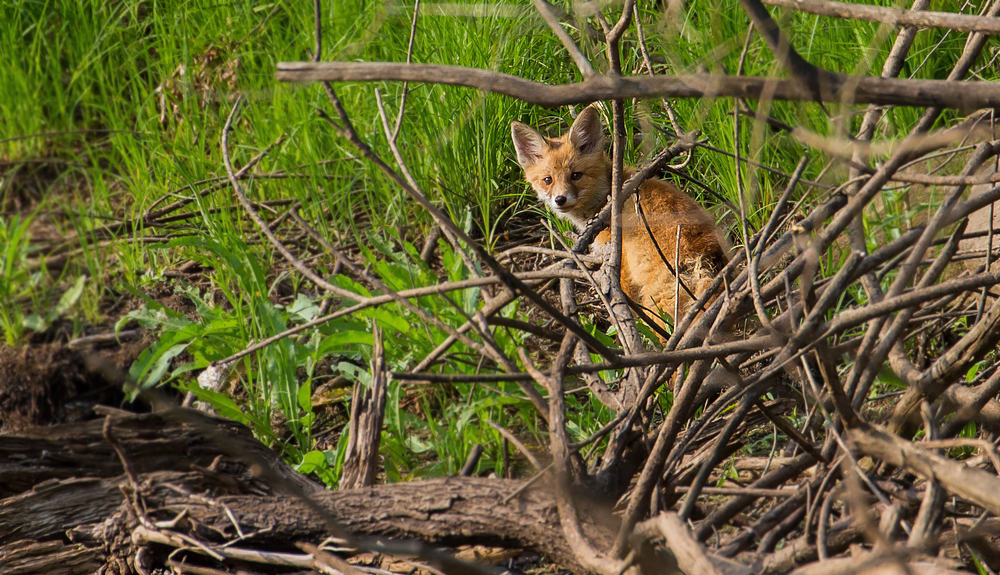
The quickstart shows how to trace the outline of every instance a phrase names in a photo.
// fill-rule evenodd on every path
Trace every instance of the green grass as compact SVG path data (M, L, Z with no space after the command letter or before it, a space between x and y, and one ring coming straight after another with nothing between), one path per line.
M302 214L336 244L368 246L361 254L394 288L433 284L438 278L416 258L413 245L431 225L428 216L318 118L317 109L329 106L320 87L279 84L273 79L276 62L306 59L313 46L311 4L300 2L231 3L123 1L102 3L11 1L0 6L0 51L7 61L0 69L0 231L0 330L7 345L23 345L60 318L78 335L90 326L119 322L105 314L108 302L165 288L182 295L197 317L184 317L150 300L131 317L159 331L160 339L132 369L142 384L191 385L191 371L315 315L319 300L297 275L275 272L280 259L252 227L227 187L201 197L183 186L223 175L220 132L237 94L247 99L232 136L231 154L237 167L282 137L282 141L256 168L261 172L288 171L302 178L246 181L247 194L257 201L288 199L302 203ZM315 434L321 430L309 393L336 376L364 382L371 353L371 322L378 321L386 330L391 368L409 368L447 335L396 306L385 306L270 347L243 360L228 395L204 396L226 414L241 420L307 470L336 482L344 442L318 450ZM504 97L451 87L412 85L398 144L412 173L431 198L488 245L495 245L509 215L535 206L520 177L509 140L509 122L515 118L557 133L565 128L568 110L542 110ZM544 429L525 402L476 385L425 390L418 410L397 407L408 390L393 386L384 445L391 479L456 472L475 443L489 446L479 468L500 471L499 435L484 423L489 420L541 437ZM419 19L413 61L487 68L553 84L580 79L570 59L525 1L519 15L447 16L427 5ZM662 71L691 72L702 66L732 74L737 70L748 20L735 1L691 0L681 18L670 18L647 6L642 13L650 48ZM412 14L410 4L339 0L324 3L324 60L404 61ZM845 22L773 9L803 55L817 65L841 72L878 73L893 39L873 23ZM805 178L818 178L825 160L786 135L758 129L746 118L740 120L739 153L790 174L802 154L811 158ZM402 86L393 83L336 86L361 135L382 157L391 158L375 107L375 88L384 95L390 118L395 118ZM674 101L684 131L699 129L714 147L735 151L733 101ZM857 129L861 116L836 106L774 102L770 114L822 134L848 134ZM930 53L917 78L944 78L961 49L965 36L932 30L919 33L904 73L909 74ZM700 149L687 171L738 206L736 162L724 155ZM762 226L786 178L743 166L750 224ZM868 213L871 237L894 235L909 216L903 194L883 198L883 211ZM419 298L418 305L456 327L475 309L476 291L455 293L455 307L436 297ZM610 416L586 396L573 397L573 440L583 439ZM743 65L745 75L782 74L762 40L753 38ZM180 198L194 199L171 226L143 228L142 214ZM878 127L881 139L905 134L919 116L915 109L893 109ZM204 282L191 286L163 274L190 260L205 267ZM632 35L623 44L625 70L637 71L642 59ZM59 249L77 249L64 269L29 267L59 256ZM689 187L727 223L736 221L719 200ZM456 254L448 251L445 264L452 279L469 276ZM471 373L477 368L459 361L466 349L456 346L456 358L441 371ZM102 227L120 218L136 226L108 237ZM602 48L584 40L583 48L604 69ZM668 125L657 101L647 103L659 125ZM956 11L955 2L938 2L932 8ZM317 261L319 272L330 272L332 260ZM655 133L653 146L669 145L667 137ZM630 136L635 129L634 108L628 107ZM642 162L639 151L629 150L628 161ZM993 68L979 71L982 78L996 79ZM501 341L511 354L519 340ZM364 289L341 277L344 288ZM842 254L830 253L834 269Z

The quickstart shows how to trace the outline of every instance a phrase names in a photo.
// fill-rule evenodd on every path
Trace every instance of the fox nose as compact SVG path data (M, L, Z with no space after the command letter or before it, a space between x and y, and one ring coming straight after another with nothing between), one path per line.
M566 196L561 195L554 197L554 203L558 206L562 207L561 206L565 205L565 204L567 200Z

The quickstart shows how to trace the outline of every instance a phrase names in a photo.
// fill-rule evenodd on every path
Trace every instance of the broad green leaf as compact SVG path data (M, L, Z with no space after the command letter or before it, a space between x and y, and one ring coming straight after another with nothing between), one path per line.
M322 451L314 450L303 455L302 460L296 467L299 472L305 474L311 473L318 469L326 468L327 463L327 459L325 454Z
M304 411L308 413L312 411L311 394L312 387L308 381L299 385L298 396L298 403L300 408Z
M300 293L293 302L287 309L288 313L298 317L307 322L313 320L317 315L319 308L312 299L305 295Z
M68 311L79 299L82 294L86 280L86 276L79 276L73 286L63 293L55 308L49 312L49 321L52 321L60 317Z
M354 331L343 331L328 336L323 339L319 347L320 354L326 354L333 350L340 349L348 345L357 344L371 346L375 345L372 333L368 332Z
M151 352L151 348L143 351L130 370L130 374L136 382L138 390L152 386L158 383L169 368L170 361L186 349L189 343L183 343L164 348Z
M36 332L42 332L48 329L49 323L46 319L37 314L31 314L22 320L22 324L24 328L32 330Z

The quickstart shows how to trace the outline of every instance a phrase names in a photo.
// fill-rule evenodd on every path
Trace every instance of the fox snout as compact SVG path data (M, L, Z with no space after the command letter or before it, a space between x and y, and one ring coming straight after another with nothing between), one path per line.
M561 190L563 191L550 192L545 195L548 196L542 199L545 200L556 210L564 210L572 208L577 204L578 196L574 190Z

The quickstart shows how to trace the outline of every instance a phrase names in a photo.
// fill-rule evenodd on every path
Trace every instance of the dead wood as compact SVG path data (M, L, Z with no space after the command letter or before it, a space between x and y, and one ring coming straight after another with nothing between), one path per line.
M817 91L794 80L739 76L724 76L705 74L619 78L599 74L576 84L551 85L528 81L516 76L472 68L424 64L399 64L388 62L278 62L276 79L287 82L354 82L391 81L424 82L471 87L482 91L507 95L529 103L550 107L587 103L618 98L676 98L735 97L756 100L764 96L766 86L772 99L794 101L819 101L908 106L939 106L969 110L1000 106L1000 87L988 82L955 82L944 80L907 80L861 76L833 75L834 82Z
M1000 23L995 18L946 12L936 12L921 10L906 10L895 8L886 8L855 3L824 0L763 0L764 3L774 6L789 8L809 13L840 18L864 20L900 26L912 26L918 28L946 28L957 31L996 34L1000 33Z
M154 414L114 418L115 430L139 472L137 481L148 520L170 531L185 533L211 548L247 534L254 534L239 547L294 551L294 541L322 541L329 535L323 520L303 502L255 479L243 461L229 456L203 437L205 424L236 437L240 449L270 453L241 425L195 413L202 421L197 427ZM313 501L323 507L335 520L356 534L404 539L417 538L425 542L452 546L478 544L519 549L542 554L570 568L580 569L559 528L553 495L544 484L524 490L524 481L457 477L332 492L311 486ZM0 501L0 542L39 541L43 549L54 549L65 534L81 544L58 551L67 555L66 568L133 556L146 542L130 535L143 524L122 495L130 480L106 461L115 459L102 434L103 419L80 426L32 430L28 436L4 436L7 453L17 452L23 461L60 460L63 455L75 454L70 462L78 477L66 478L72 468L53 466L51 479ZM588 537L597 544L610 545L609 519L584 500L584 523ZM0 557L0 571L24 563L21 573L49 573L46 562L22 559L35 547L23 544L26 551ZM173 456L142 457L157 452L164 444L167 437ZM296 474L271 456L280 473ZM32 478L42 480L45 470L34 466ZM12 473L9 466L0 471L0 484ZM49 443L31 435L48 436Z
M30 428L16 435L0 435L0 497L8 497L39 486L50 480L118 477L123 473L123 468L111 445L104 441L101 432L105 420L99 419L82 423ZM174 424L162 415L152 414L137 416L123 413L115 419L115 433L135 470L140 473L169 469L189 470L194 466L208 469L224 451L217 441L205 437L195 426ZM290 469L271 451L257 441L246 427L233 421L207 416L198 412L189 412L189 416L203 421L229 440L232 454L243 456L249 453L268 461L282 474L282 480L312 491L319 488L316 484ZM228 464L245 468L240 459L231 459Z
M344 489L367 487L373 485L378 465L378 450L380 443L385 410L388 376L386 369L380 331L376 325L373 330L374 346L371 368L372 377L370 387L365 387L359 382L355 384L351 407L351 417L348 430L349 436L342 473L341 486Z
M919 443L909 442L892 433L874 426L868 426L851 430L848 436L857 450L866 455L880 459L891 465L905 468L925 478L937 480L949 493L962 497L995 514L1000 514L1000 479L995 470L991 473L947 458L935 453L929 449L920 449Z
M77 544L65 544L60 541L37 542L26 540L21 540L0 546L0 571L8 575L27 575L39 573L45 573L53 575L84 575L96 572L103 563L100 553Z

